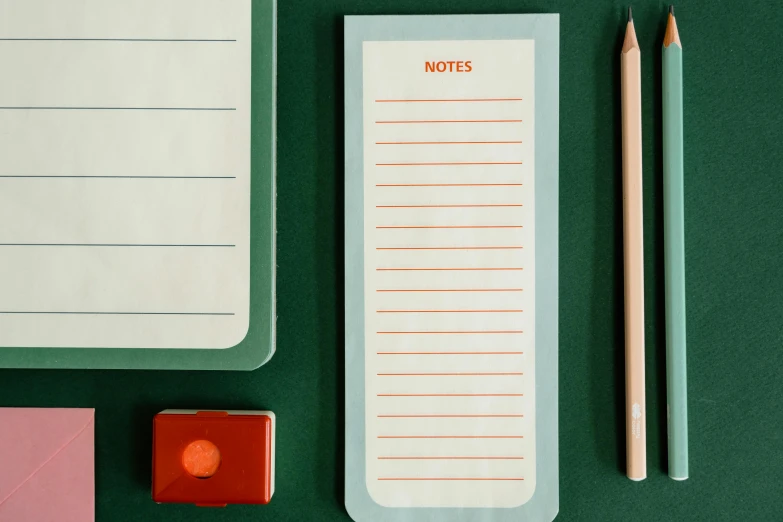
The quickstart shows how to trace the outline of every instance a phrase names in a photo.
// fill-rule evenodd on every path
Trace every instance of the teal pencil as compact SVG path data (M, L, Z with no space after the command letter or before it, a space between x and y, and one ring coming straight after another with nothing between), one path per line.
M672 7L670 7L662 51L663 105L663 146L664 226L666 349L668 432L668 458L669 476L676 480L688 479L688 453L686 347L685 274L684 235L684 197L683 108L682 47Z

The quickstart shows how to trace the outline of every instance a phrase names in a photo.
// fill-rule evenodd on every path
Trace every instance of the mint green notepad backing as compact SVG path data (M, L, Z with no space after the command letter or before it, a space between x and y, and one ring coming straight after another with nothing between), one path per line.
M555 518L559 505L558 439L558 171L559 15L531 15L381 16L349 16L345 18L345 261L345 423L345 507L356 522L476 522L549 521ZM535 52L535 213L536 361L535 365L536 467L535 491L530 499L515 507L486 508L386 507L375 501L367 486L367 453L365 357L365 267L364 164L363 43L368 42L409 41L416 42L445 40L534 40Z
M253 1L252 15L251 172L251 191L250 300L249 329L243 340L233 347L221 349L48 348L0 348L0 367L9 368L152 369L214 370L253 370L268 361L274 353L275 341L275 191L276 51L276 0Z

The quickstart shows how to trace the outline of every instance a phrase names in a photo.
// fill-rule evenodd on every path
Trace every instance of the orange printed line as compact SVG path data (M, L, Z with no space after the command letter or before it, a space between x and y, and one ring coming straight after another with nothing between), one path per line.
M429 352L418 351L414 352L376 352L377 355L523 355L524 352L509 351L499 352Z
M462 415L440 414L429 415L427 414L416 414L414 415L377 415L378 418L521 418L525 416L519 414L466 414Z
M475 186L490 186L494 187L503 186L523 186L522 183L491 184L491 183L444 183L440 184L376 184L376 187L452 187Z
M497 352L429 352L418 351L414 352L376 352L377 355L523 355L524 352L509 351Z
M524 460L524 457L484 456L427 456L399 456L401 457L393 456L380 456L377 460Z
M415 124L438 123L521 123L522 119L500 119L498 120L402 120L380 121L374 122L377 124Z
M377 310L374 312L381 314L461 314L472 314L485 313L489 314L508 313L521 313L525 310Z
M471 268L468 267L464 268L376 268L376 271L520 271L525 269L512 267L506 268L505 267L499 268Z
M460 246L458 247L377 247L376 250L383 251L406 251L429 250L512 250L523 249L523 246Z
M477 225L473 226L376 226L376 229L520 229L524 227L520 225Z
M378 397L520 397L525 396L522 394L377 394Z
M523 330L512 330L508 331L381 331L375 333L379 334L522 334Z
M520 161L521 162L425 162L403 163L376 163L375 166L443 166L466 165L520 165L524 163Z
M378 481L524 481L524 478L443 478L437 477L425 478L419 477L411 478L391 477L387 478L379 476Z
M376 208L470 208L493 207L522 207L522 204L448 204L446 205L377 205Z
M520 144L524 143L520 140L518 141L412 141L406 142L402 141L392 142L375 142L376 145L446 145L469 144Z
M378 373L377 376L520 376L524 374L521 372L480 372L476 373Z
M524 290L520 288L518 289L377 289L376 292L521 292Z
M525 436L506 435L502 436L452 436L448 435L440 436L425 435L419 436L412 436L378 436L377 439L521 439Z
M383 99L375 100L376 103L404 103L427 102L494 102L517 101L522 101L522 98L469 98L464 99Z

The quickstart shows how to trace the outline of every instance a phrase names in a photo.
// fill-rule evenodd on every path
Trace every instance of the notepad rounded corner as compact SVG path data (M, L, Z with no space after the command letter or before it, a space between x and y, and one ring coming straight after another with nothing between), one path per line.
M344 505L346 511L349 516L353 521L358 522L366 522L361 513L358 511L359 507L350 502L349 498L346 498Z
M526 486L525 491L523 495L519 501L517 501L512 505L507 507L511 509L516 509L521 507L525 505L533 499L535 495L536 491L536 483L535 479L531 480L526 480ZM532 482L532 485L529 483Z
M354 495L346 495L344 504L346 512L353 521L358 522L373 522L377 519L372 515L373 508L368 508L366 501L368 497L371 502L376 502L367 488L367 497L363 497L363 491L357 494L364 498L358 498Z
M386 502L379 500L380 493L376 490L380 485L371 481L370 477L367 477L365 481L365 487L370 500L375 504L383 508L388 508L399 507Z

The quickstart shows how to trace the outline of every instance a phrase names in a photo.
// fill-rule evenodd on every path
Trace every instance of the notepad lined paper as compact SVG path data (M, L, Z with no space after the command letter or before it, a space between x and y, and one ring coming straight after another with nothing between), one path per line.
M363 42L365 369L366 484L373 500L386 507L513 507L524 503L534 493L536 480L535 401L535 353L534 44L532 40L489 40L485 41Z
M0 0L0 61L3 65L3 80L0 84L0 307L0 346L28 347L228 348L243 340L248 327L250 254L250 101L251 2L247 0L111 0Z

